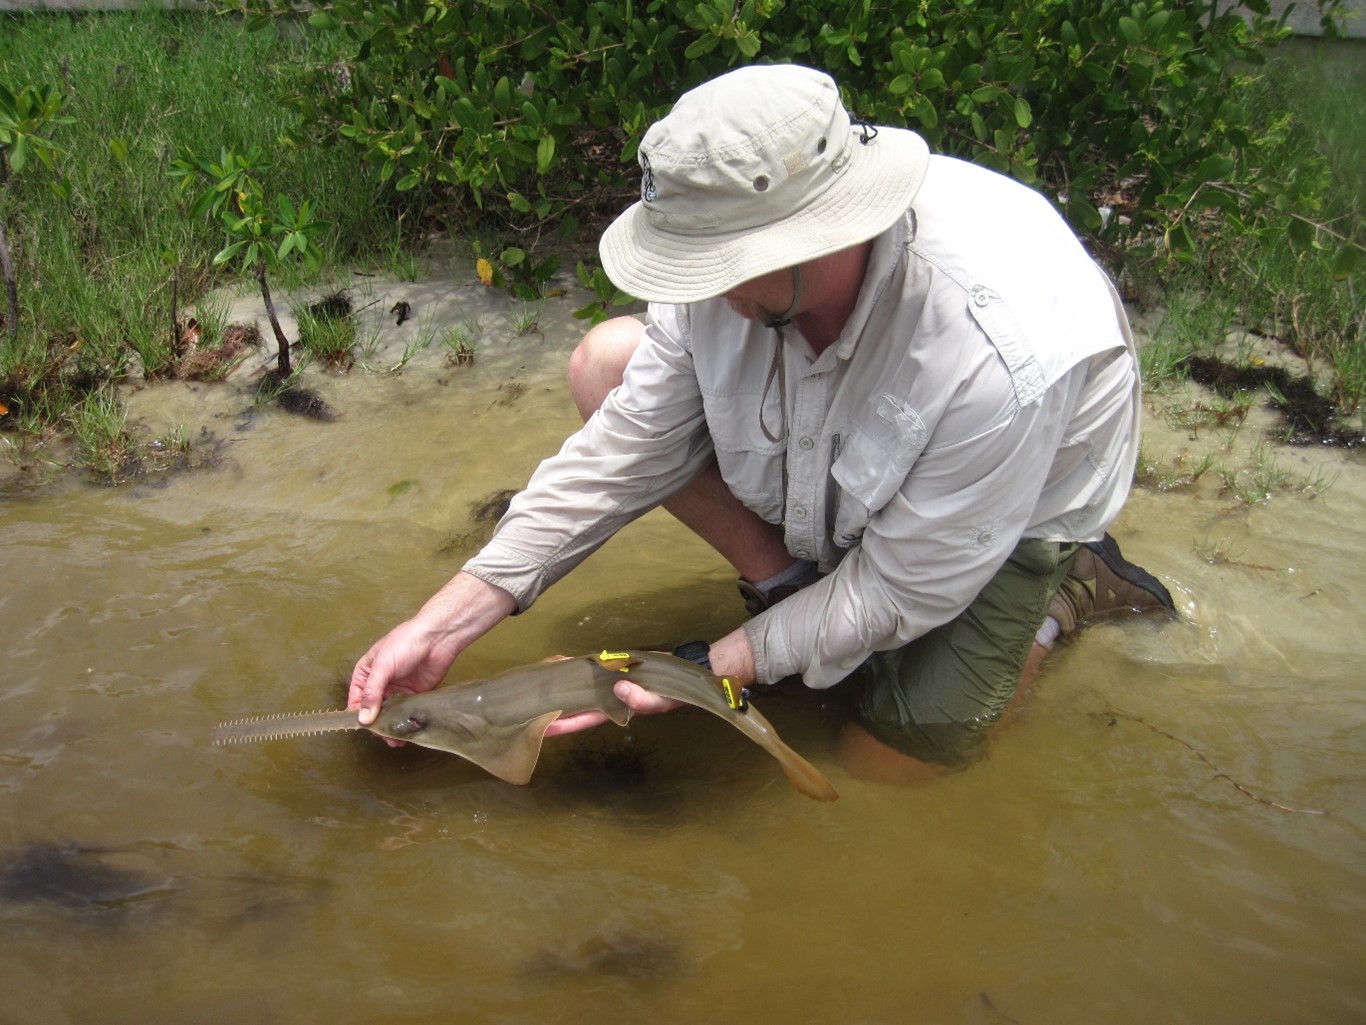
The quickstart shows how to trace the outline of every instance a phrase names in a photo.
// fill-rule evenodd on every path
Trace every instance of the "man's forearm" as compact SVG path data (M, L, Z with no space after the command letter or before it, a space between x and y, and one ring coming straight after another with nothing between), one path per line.
M747 636L742 629L737 629L711 645L709 655L713 673L719 676L725 676L736 680L743 685L755 682L756 677L753 653Z
M434 642L459 652L517 609L517 602L509 592L462 570L425 603L413 619L432 632Z

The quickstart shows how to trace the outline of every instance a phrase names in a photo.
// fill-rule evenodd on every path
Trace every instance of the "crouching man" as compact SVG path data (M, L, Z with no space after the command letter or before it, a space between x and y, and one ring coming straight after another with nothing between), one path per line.
M435 687L465 646L542 593L628 522L661 503L734 565L752 618L725 637L684 645L679 652L741 682L767 684L795 675L817 689L856 675L863 689L840 750L853 771L882 779L910 779L969 762L1019 686L1051 647L1089 619L1124 610L1173 612L1166 587L1124 559L1106 530L1128 496L1137 453L1140 409L1136 355L1122 306L1109 281L1043 196L999 174L929 152L910 130L852 123L829 76L797 66L755 66L728 73L685 94L640 144L641 198L603 234L600 257L615 285L651 303L645 321L621 318L595 327L572 356L569 380L586 425L538 469L485 548L412 618L378 641L355 667L349 703L369 722L386 692ZM664 712L670 703L623 681L617 691L638 713ZM591 712L554 723L553 733L585 728L603 718Z

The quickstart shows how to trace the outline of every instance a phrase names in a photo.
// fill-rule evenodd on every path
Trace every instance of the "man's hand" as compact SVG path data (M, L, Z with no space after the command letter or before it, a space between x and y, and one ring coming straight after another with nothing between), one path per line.
M646 715L663 713L678 707L684 703L648 691L624 678L614 684L614 692L631 710L633 715ZM604 712L593 710L560 717L546 729L545 737L549 737L581 731L611 721Z
M442 635L415 618L398 625L372 646L355 666L349 687L347 708L360 708L359 722L366 726L374 721L384 697L392 693L418 693L430 690L440 684L459 651L442 642Z
M355 666L349 688L347 708L360 708L358 719L363 726L374 722L384 698L392 692L421 693L439 685L460 652L517 608L515 600L508 592L462 572L431 598L413 618L397 626L373 645Z
M754 682L753 656L747 636L743 630L737 630L710 646L710 655L714 674L727 676L743 685ZM678 707L683 703L651 692L627 679L615 683L614 692L637 716L663 713ZM564 716L552 723L545 733L547 737L576 732L594 727L610 720L605 713L595 710Z

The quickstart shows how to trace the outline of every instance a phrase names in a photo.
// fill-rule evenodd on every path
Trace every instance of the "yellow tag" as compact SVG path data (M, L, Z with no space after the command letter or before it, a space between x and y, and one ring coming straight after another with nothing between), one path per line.
M748 707L748 703L744 688L738 687L728 678L721 677L721 683L728 706L734 710L744 712Z
M599 664L606 668L612 668L624 673L630 671L630 652L610 652L604 649L598 657ZM607 665L613 662L620 662L625 664L618 666Z

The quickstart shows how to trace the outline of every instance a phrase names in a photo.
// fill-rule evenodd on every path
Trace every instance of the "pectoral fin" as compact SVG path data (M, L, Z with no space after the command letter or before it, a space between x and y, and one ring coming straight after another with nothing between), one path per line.
M486 733L477 743L462 745L457 753L498 777L513 784L524 785L530 780L538 760L545 731L561 714L561 710L552 710L518 725Z

